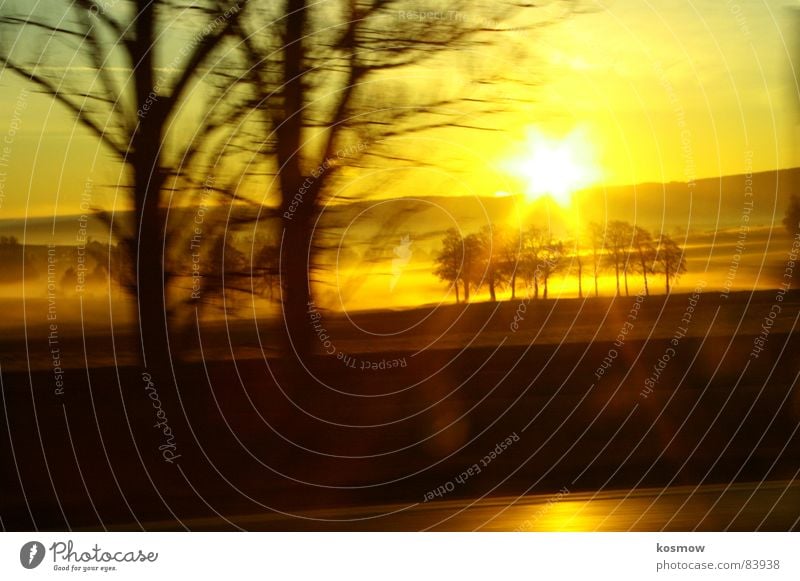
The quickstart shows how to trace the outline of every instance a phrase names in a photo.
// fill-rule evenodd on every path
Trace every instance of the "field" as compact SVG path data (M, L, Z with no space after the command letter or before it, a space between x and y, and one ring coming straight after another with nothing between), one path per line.
M342 316L323 315L319 355L309 362L309 371L322 381L281 382L282 367L270 346L275 331L265 322L205 323L199 333L182 335L174 371L178 388L152 384L136 366L130 334L81 333L65 325L58 340L63 389L59 387L45 328L30 327L26 343L7 339L1 345L3 414L9 429L2 434L4 491L0 516L5 529L114 527L138 530L143 522L160 523L157 528L180 528L187 518L258 528L320 528L313 515L299 520L293 516L335 510L334 523L373 506L412 506L437 501L457 512L466 501L518 495L601 492L613 490L792 480L800 469L797 335L800 294L786 293L757 358L752 351L777 297L774 290L752 294L679 294L663 297L488 303L406 311L358 313L351 321ZM400 526L391 515L371 518L367 528L395 529ZM21 368L26 360L39 362L31 371ZM713 529L726 524L711 520L703 525ZM646 525L656 530L664 524L646 520Z

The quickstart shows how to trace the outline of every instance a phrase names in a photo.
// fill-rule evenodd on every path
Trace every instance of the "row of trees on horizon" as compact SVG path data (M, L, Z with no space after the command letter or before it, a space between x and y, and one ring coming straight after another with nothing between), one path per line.
M615 279L617 296L630 294L629 280L630 276L642 276L645 294L650 295L649 276L663 275L666 295L670 292L671 284L687 269L684 251L669 235L661 233L656 237L645 228L615 219L604 225L591 223L581 237L566 241L555 238L549 229L534 225L524 230L511 230L488 224L477 232L464 235L455 229L448 230L442 241L442 248L436 257L434 273L440 280L450 283L456 291L456 302L461 302L461 288L464 302L469 302L471 293L487 288L491 301L496 301L498 291L509 288L511 299L515 299L520 280L531 291L534 298L548 299L549 283L554 274L575 270L579 297L584 298L583 278L587 273L593 280L594 296L599 296L599 278L605 272L612 272Z

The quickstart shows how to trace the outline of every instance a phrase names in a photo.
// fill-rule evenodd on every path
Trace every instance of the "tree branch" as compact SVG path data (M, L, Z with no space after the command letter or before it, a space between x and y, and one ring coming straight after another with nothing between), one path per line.
M75 115L78 122L88 129L103 143L108 147L121 159L125 159L127 153L125 148L114 142L111 138L108 133L86 115L86 111L84 107L75 103L61 92L58 89L52 82L12 62L5 56L0 53L0 62L14 72L43 88L47 93L51 95L59 102L70 110Z

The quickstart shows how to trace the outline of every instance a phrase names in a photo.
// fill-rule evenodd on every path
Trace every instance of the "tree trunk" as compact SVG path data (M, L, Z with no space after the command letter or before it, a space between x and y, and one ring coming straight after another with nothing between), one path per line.
M282 350L284 357L304 359L313 353L313 332L309 317L309 310L313 308L309 281L310 265L308 260L311 243L310 211L306 208L296 212L291 219L283 218L284 237L280 260L280 266L282 289L282 303L284 326Z
M463 279L464 289L464 300L467 304L470 300L470 293L469 282L465 279L464 281Z
M308 312L311 297L309 281L311 226L321 187L321 178L316 178L310 186L301 191L305 178L301 167L304 95L303 76L305 69L305 55L304 38L307 14L305 0L288 0L286 8L285 31L283 54L282 118L276 129L277 137L276 150L282 201L281 206L283 237L279 269L281 277L283 318L283 354L287 363L310 355L312 350L312 328L309 323Z
M458 280L456 280L454 285L456 297L456 304L459 304L459 289Z
M629 296L628 277L627 264L626 267L623 272L624 282L625 292L625 296L628 297Z
M616 288L616 296L620 296L620 281L619 270L619 266L618 261L615 265Z
M547 301L548 295L548 282L549 276L545 276L543 280L543 285L544 283L543 290L543 299Z
M490 295L490 299L492 302L496 302L496 295L494 275L493 272L490 272L488 283Z
M594 276L594 280L595 298L599 297L599 287L598 283L599 275L597 271L595 271Z
M160 130L157 121L153 120L151 124L144 123L141 133L136 136L133 143L134 164L133 173L135 202L136 230L129 249L136 272L136 293L142 362L144 369L152 376L154 381L164 385L172 381L171 362L166 295L170 276L164 258L167 246L166 233L166 214L160 206L160 196L163 185L159 156Z
M127 249L136 270L135 285L142 365L156 383L166 387L172 380L166 292L169 273L165 272L166 226L166 215L161 208L161 197L164 178L161 167L161 155L164 122L163 101L152 99L155 83L152 50L156 17L154 4L149 2L142 5L135 23L135 40L131 45L131 54L136 64L134 80L139 123L131 141L131 153L129 159L133 175L135 229Z
M668 263L665 263L665 276L666 294L669 295L670 293L670 274L669 267Z
M159 138L147 131L135 138L133 148L134 154L133 183L135 199L136 232L130 243L131 263L135 265L136 273L135 284L142 364L144 369L152 376L154 381L166 386L172 379L172 360L170 348L166 294L170 277L164 257L167 248L166 231L166 214L160 206L160 195L163 185L163 178L159 165L158 148Z
M513 271L515 272L512 272L510 284L511 288L511 298L513 301L516 297L516 270Z
M649 291L647 273L646 263L643 258L641 262L641 266L643 275L644 286L645 290L645 296L649 296Z
M165 227L163 214L155 203L148 203L141 208L137 209L139 230L138 246L134 248L136 271L136 290L142 361L143 367L155 380L163 385L171 379L171 357L168 330L168 316L165 296L167 275L164 262ZM141 185L137 183L134 187L138 190Z

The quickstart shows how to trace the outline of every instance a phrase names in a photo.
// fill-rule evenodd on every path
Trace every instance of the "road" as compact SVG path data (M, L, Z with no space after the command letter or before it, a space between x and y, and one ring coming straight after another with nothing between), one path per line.
M800 525L800 482L777 481L730 485L679 486L666 489L643 489L632 491L609 491L593 493L572 493L565 489L549 495L480 499L472 501L453 500L407 505L389 505L342 509L319 510L288 515L272 514L256 514L187 520L182 524L191 530L223 530L232 529L286 531L560 531L580 532L601 531L774 531L797 530ZM146 530L171 530L184 527L173 521L143 523Z

